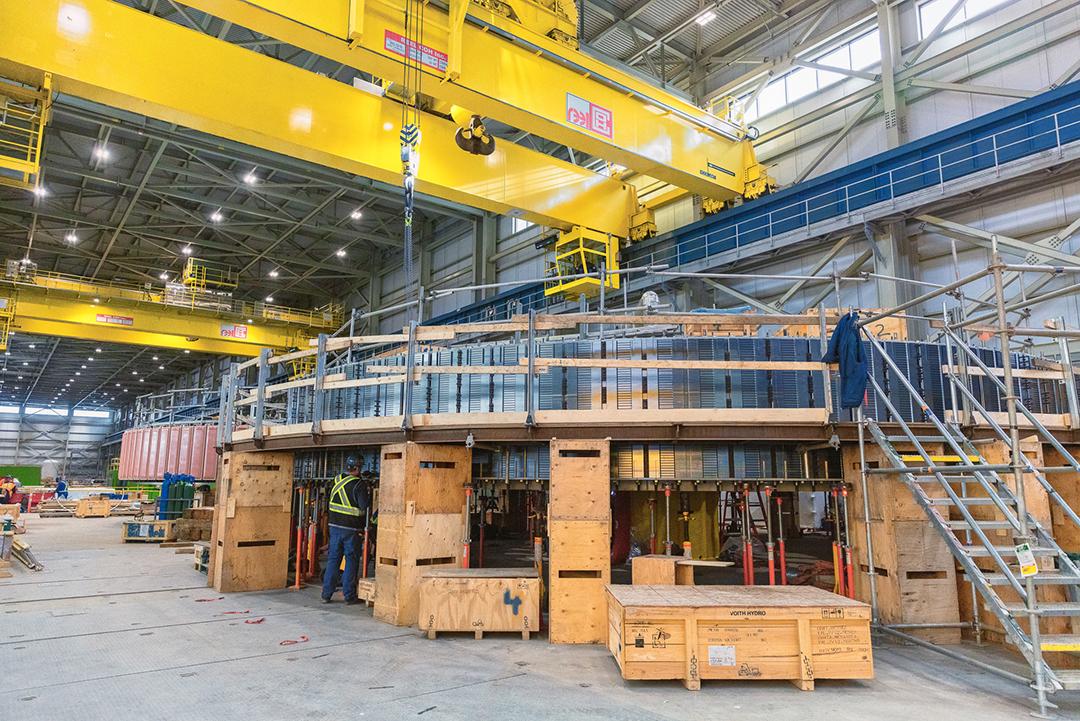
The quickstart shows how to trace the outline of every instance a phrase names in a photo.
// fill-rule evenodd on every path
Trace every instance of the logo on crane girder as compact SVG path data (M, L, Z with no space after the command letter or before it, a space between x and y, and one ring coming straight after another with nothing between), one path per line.
M609 139L613 139L613 111L567 92L566 109L566 121Z
M408 48L408 58L440 72L445 72L448 64L448 54L434 48L416 42L386 28L384 32L384 46L386 50L402 57L406 57L406 48Z
M247 339L248 335L248 326L240 324L222 324L220 328L220 337L238 339Z

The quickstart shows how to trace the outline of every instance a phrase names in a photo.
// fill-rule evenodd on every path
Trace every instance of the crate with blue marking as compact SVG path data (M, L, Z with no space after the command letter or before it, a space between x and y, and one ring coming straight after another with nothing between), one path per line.
M125 521L122 525L122 541L127 542L163 542L175 540L176 534L173 520L140 520L138 521Z
M477 639L490 632L519 632L524 640L539 629L540 599L540 580L534 568L487 568L479 569L442 568L425 571L421 576L418 626L433 640L439 632L472 632Z

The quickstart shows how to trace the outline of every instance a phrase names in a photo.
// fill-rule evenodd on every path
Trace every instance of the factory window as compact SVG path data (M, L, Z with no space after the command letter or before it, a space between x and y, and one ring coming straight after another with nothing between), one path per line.
M512 217L511 220L511 234L515 234L524 231L531 227L533 223L522 218Z
M20 410L19 406L0 406L0 413L5 414L19 414Z
M818 90L841 81L847 77L840 72L803 68L798 68L772 80L761 92L755 102L744 107L745 118L749 123L813 94ZM881 62L878 30L874 29L839 47L812 59L817 64L843 69L864 70ZM749 98L750 92L739 99L745 104Z
M67 416L67 406L61 407L57 406L49 407L32 407L28 406L25 410L25 415L40 415L63 416Z
M919 5L919 18L920 38L927 37L955 4L955 0L929 0ZM1008 0L967 0L946 24L946 29L950 29L1006 3Z
M80 410L74 410L73 415L77 417L111 419L112 415L112 411L96 410Z

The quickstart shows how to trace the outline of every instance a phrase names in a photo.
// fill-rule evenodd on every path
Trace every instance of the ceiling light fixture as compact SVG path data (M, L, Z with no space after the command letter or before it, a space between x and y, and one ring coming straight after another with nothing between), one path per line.
M362 211L358 208L353 210L350 214L350 218L354 220L360 220L363 215Z
M216 223L220 223L224 220L224 216L220 210L215 210L210 214L209 218L211 222Z
M192 247L189 245L185 245L181 250L182 254L185 255L191 255L193 251Z
M95 146L93 152L93 156L98 159L104 161L110 159L110 152L104 144Z
M69 243L74 244L78 242L78 237L76 232L73 230L68 232L65 236L65 240Z
M255 185L258 181L258 177L256 174L256 169L254 168L243 176L243 182L248 185Z
M277 278L279 275L279 271L275 269L273 269L267 274L272 278Z
M168 280L168 276L169 277L167 272L163 272L159 274L159 278L162 280Z
M265 297L265 302L269 303L273 303L275 301L274 300L273 296L269 295Z
M336 256L339 257L345 257L346 255L346 251L343 247L342 249L338 249L336 252Z
M713 10L708 10L698 17L695 22L701 26L704 26L716 19L717 15Z

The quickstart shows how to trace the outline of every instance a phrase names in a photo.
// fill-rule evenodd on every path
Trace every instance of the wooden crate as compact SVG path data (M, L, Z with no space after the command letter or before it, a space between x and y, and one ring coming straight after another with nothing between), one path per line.
M14 522L16 522L20 519L21 508L20 504L0 504L0 520L6 515L11 515Z
M84 498L77 501L74 515L78 518L103 517L109 517L111 506L109 500L104 498Z
M360 578L358 582L357 598L365 602L366 607L373 606L376 594L376 584L374 578Z
M222 459L222 477L218 484L218 496L221 501L215 508L211 542L210 568L207 581L219 592L257 591L284 588L287 582L289 545L292 529L291 519L292 501L293 453L277 451L227 452Z
M193 565L194 569L204 574L208 574L209 569L210 543L201 541L195 541L192 546L193 554Z
M875 581L879 616L885 623L930 623L957 624L961 621L955 561L944 541L930 524L925 512L915 500L911 491L896 475L874 475L869 482L870 529L874 552ZM868 569L865 516L859 476L859 448L854 443L842 447L845 480L851 484L848 501L854 559L855 596L866 603L871 599ZM961 630L956 628L906 629L911 634L937 644L955 644L961 642ZM878 447L868 445L866 452L868 464L881 466L888 463ZM945 498L945 490L935 485L923 484L927 495L933 498ZM931 454L944 453L940 444L925 444ZM897 447L902 453L914 452L911 447L898 443Z
M175 539L175 520L150 520L148 521L125 521L122 525L122 542L158 542L171 541Z
M461 445L424 445L408 442L383 447L380 466L379 511L375 573L376 585L374 618L403 627L417 624L419 606L419 584L422 571L443 567L457 567L461 565L464 530L465 485L471 481L471 450Z
M816 679L873 679L869 605L808 586L640 586L608 585L608 647L618 663L623 679L680 679L688 689L698 690L702 679L761 680L790 680L803 690L812 690Z
M602 643L606 635L606 599L603 587L610 582L610 465L609 440L552 440L550 446L549 521L549 640L553 643Z
M419 626L433 640L438 632L472 632L478 640L487 632L520 632L523 639L528 640L530 633L539 631L540 603L540 581L534 568L488 568L484 569L440 569L424 571L420 586Z

